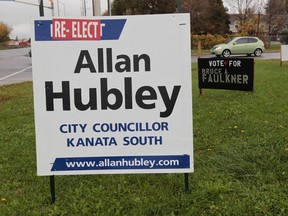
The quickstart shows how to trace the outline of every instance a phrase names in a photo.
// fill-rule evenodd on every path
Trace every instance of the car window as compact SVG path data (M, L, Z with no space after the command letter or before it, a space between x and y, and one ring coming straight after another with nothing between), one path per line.
M243 44L248 43L248 38L243 38L239 39L236 41L238 45L239 44Z
M230 39L225 43L228 44L233 43L234 39L234 38Z
M257 39L255 38L249 38L249 43L256 43L257 41Z

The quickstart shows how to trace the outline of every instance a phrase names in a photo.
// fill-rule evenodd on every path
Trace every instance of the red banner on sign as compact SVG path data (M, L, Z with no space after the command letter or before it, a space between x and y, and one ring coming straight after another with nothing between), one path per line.
M51 28L52 36L53 40L100 40L102 35L102 27L100 20L96 20L74 19L53 19L52 24L52 30Z

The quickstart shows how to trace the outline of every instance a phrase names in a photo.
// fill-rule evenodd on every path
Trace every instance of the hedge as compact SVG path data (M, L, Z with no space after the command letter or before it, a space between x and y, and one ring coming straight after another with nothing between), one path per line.
M207 34L205 35L193 35L191 36L191 40L192 48L197 48L199 40L201 43L202 49L211 49L214 45L223 43L227 42L230 38L236 36L234 35L228 35L225 37L218 35Z

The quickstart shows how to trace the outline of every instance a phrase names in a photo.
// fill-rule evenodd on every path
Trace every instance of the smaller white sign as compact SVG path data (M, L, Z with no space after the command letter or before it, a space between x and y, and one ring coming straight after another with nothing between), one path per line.
M288 45L281 45L281 61L288 61Z

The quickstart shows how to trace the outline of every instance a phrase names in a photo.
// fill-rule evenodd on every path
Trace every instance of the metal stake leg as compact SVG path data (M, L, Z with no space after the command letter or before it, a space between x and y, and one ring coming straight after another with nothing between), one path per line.
M184 177L185 191L187 193L189 193L190 189L189 188L189 178L187 177L189 177L188 173L184 173Z
M56 199L55 192L55 183L54 176L50 176L50 187L51 199L51 203L54 204L55 202L55 197Z

